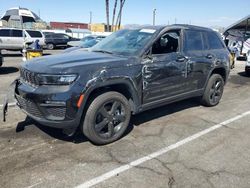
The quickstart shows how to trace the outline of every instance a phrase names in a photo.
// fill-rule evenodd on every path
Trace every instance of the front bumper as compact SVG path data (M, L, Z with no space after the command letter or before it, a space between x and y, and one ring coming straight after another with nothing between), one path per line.
M78 96L75 91L73 86L43 86L35 87L28 84L17 79L15 90L15 97L17 101L17 105L30 117L42 125L52 127L65 129L78 127L81 117L82 112L78 109L77 105L77 101L80 95L80 92Z

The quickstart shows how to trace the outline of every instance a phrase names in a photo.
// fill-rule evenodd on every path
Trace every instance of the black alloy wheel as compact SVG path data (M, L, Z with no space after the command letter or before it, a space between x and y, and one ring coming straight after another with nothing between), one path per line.
M207 85L205 89L205 91L202 97L201 102L203 105L208 106L210 107L215 106L219 103L222 97L224 88L224 80L221 75L217 74L213 74L209 79Z
M216 79L218 80L215 80L211 88L210 89L210 93L209 91L210 97L209 95L210 103L215 105L216 104L219 102L222 96L223 89L223 85L224 85L222 80L220 79Z
M101 145L110 143L115 141L119 139L123 135L127 128L129 124L131 115L131 108L129 103L126 97L119 93L111 91L112 92L107 92L102 94L95 98L89 106L85 115L83 124L82 129L84 135L91 141L96 144Z
M106 139L107 138L111 138L118 133L122 126L126 118L125 117L125 109L124 104L117 100L113 100L105 103L103 105L97 112L95 115L95 123L94 127L96 134L97 134L101 137Z

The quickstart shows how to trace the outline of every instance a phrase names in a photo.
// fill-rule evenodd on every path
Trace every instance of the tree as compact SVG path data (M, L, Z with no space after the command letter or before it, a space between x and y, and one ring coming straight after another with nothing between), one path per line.
M115 0L113 11L112 22L112 26L111 30L114 31L114 25L116 13L116 11L118 0Z
M118 0L115 0L113 10L111 30L113 31L119 29L120 29L121 24L121 20L123 7L125 3L125 0L121 0L119 1L120 3L119 11L117 17L116 17L116 13L118 2ZM109 14L109 0L105 0L106 7L106 11L107 25L107 30L109 33L110 29ZM116 18L116 22L115 21Z
M120 29L121 24L121 20L123 8L125 1L126 0L120 0L120 7L116 22L116 27L119 27L116 29Z
M105 0L106 6L106 12L107 26L107 30L109 33L110 29L109 18L109 0Z

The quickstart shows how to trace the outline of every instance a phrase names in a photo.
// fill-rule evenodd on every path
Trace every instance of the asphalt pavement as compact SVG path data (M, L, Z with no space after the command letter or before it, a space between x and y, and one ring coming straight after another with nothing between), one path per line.
M129 187L141 188L163 187L189 187L250 188L250 182L250 82L250 78L244 74L244 62L238 61L235 68L231 72L229 81L225 88L223 98L218 106L211 108L201 106L197 100L190 99L147 111L132 117L131 124L125 136L115 143L104 146L95 146L84 137L80 133L70 138L64 135L60 130L44 127L29 119L15 106L9 109L7 122L0 122L0 188L41 187L89 187L89 186L106 188ZM3 52L5 60L4 67L0 68L0 101L2 100L10 83L19 75L18 70L22 59L21 55L15 52ZM61 49L54 51L46 51L47 54L61 53Z

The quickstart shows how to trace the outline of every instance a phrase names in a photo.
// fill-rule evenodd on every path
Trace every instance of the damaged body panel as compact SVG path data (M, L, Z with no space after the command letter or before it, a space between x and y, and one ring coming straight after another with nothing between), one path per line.
M78 51L67 54L67 53L33 59L26 63L22 64L21 75L15 90L15 96L21 109L22 109L31 117L43 125L65 129L70 128L77 128L82 120L87 121L93 116L88 114L94 113L96 120L91 120L92 123L96 123L98 131L102 133L107 140L104 142L98 141L102 136L95 135L89 136L93 133L88 129L90 122L82 124L84 134L94 142L99 143L109 143L117 139L122 135L118 131L124 131L122 125L129 122L126 118L130 117L128 110L135 114L145 110L189 97L202 96L209 82L211 75L215 73L223 77L223 84L227 80L229 72L229 53L221 41L217 38L217 48L212 48L207 41L206 34L213 31L208 29L193 26L177 25L165 27L161 26L119 31L114 33L87 51ZM89 108L94 109L93 105L99 105L98 100L108 100L102 104L108 112L89 112ZM114 97L105 95L106 92L114 95ZM114 134L111 140L106 137ZM113 124L119 124L116 129ZM104 134L105 130L109 132ZM106 121L111 123L105 124ZM104 128L107 124L108 128ZM91 139L96 136L97 138Z

